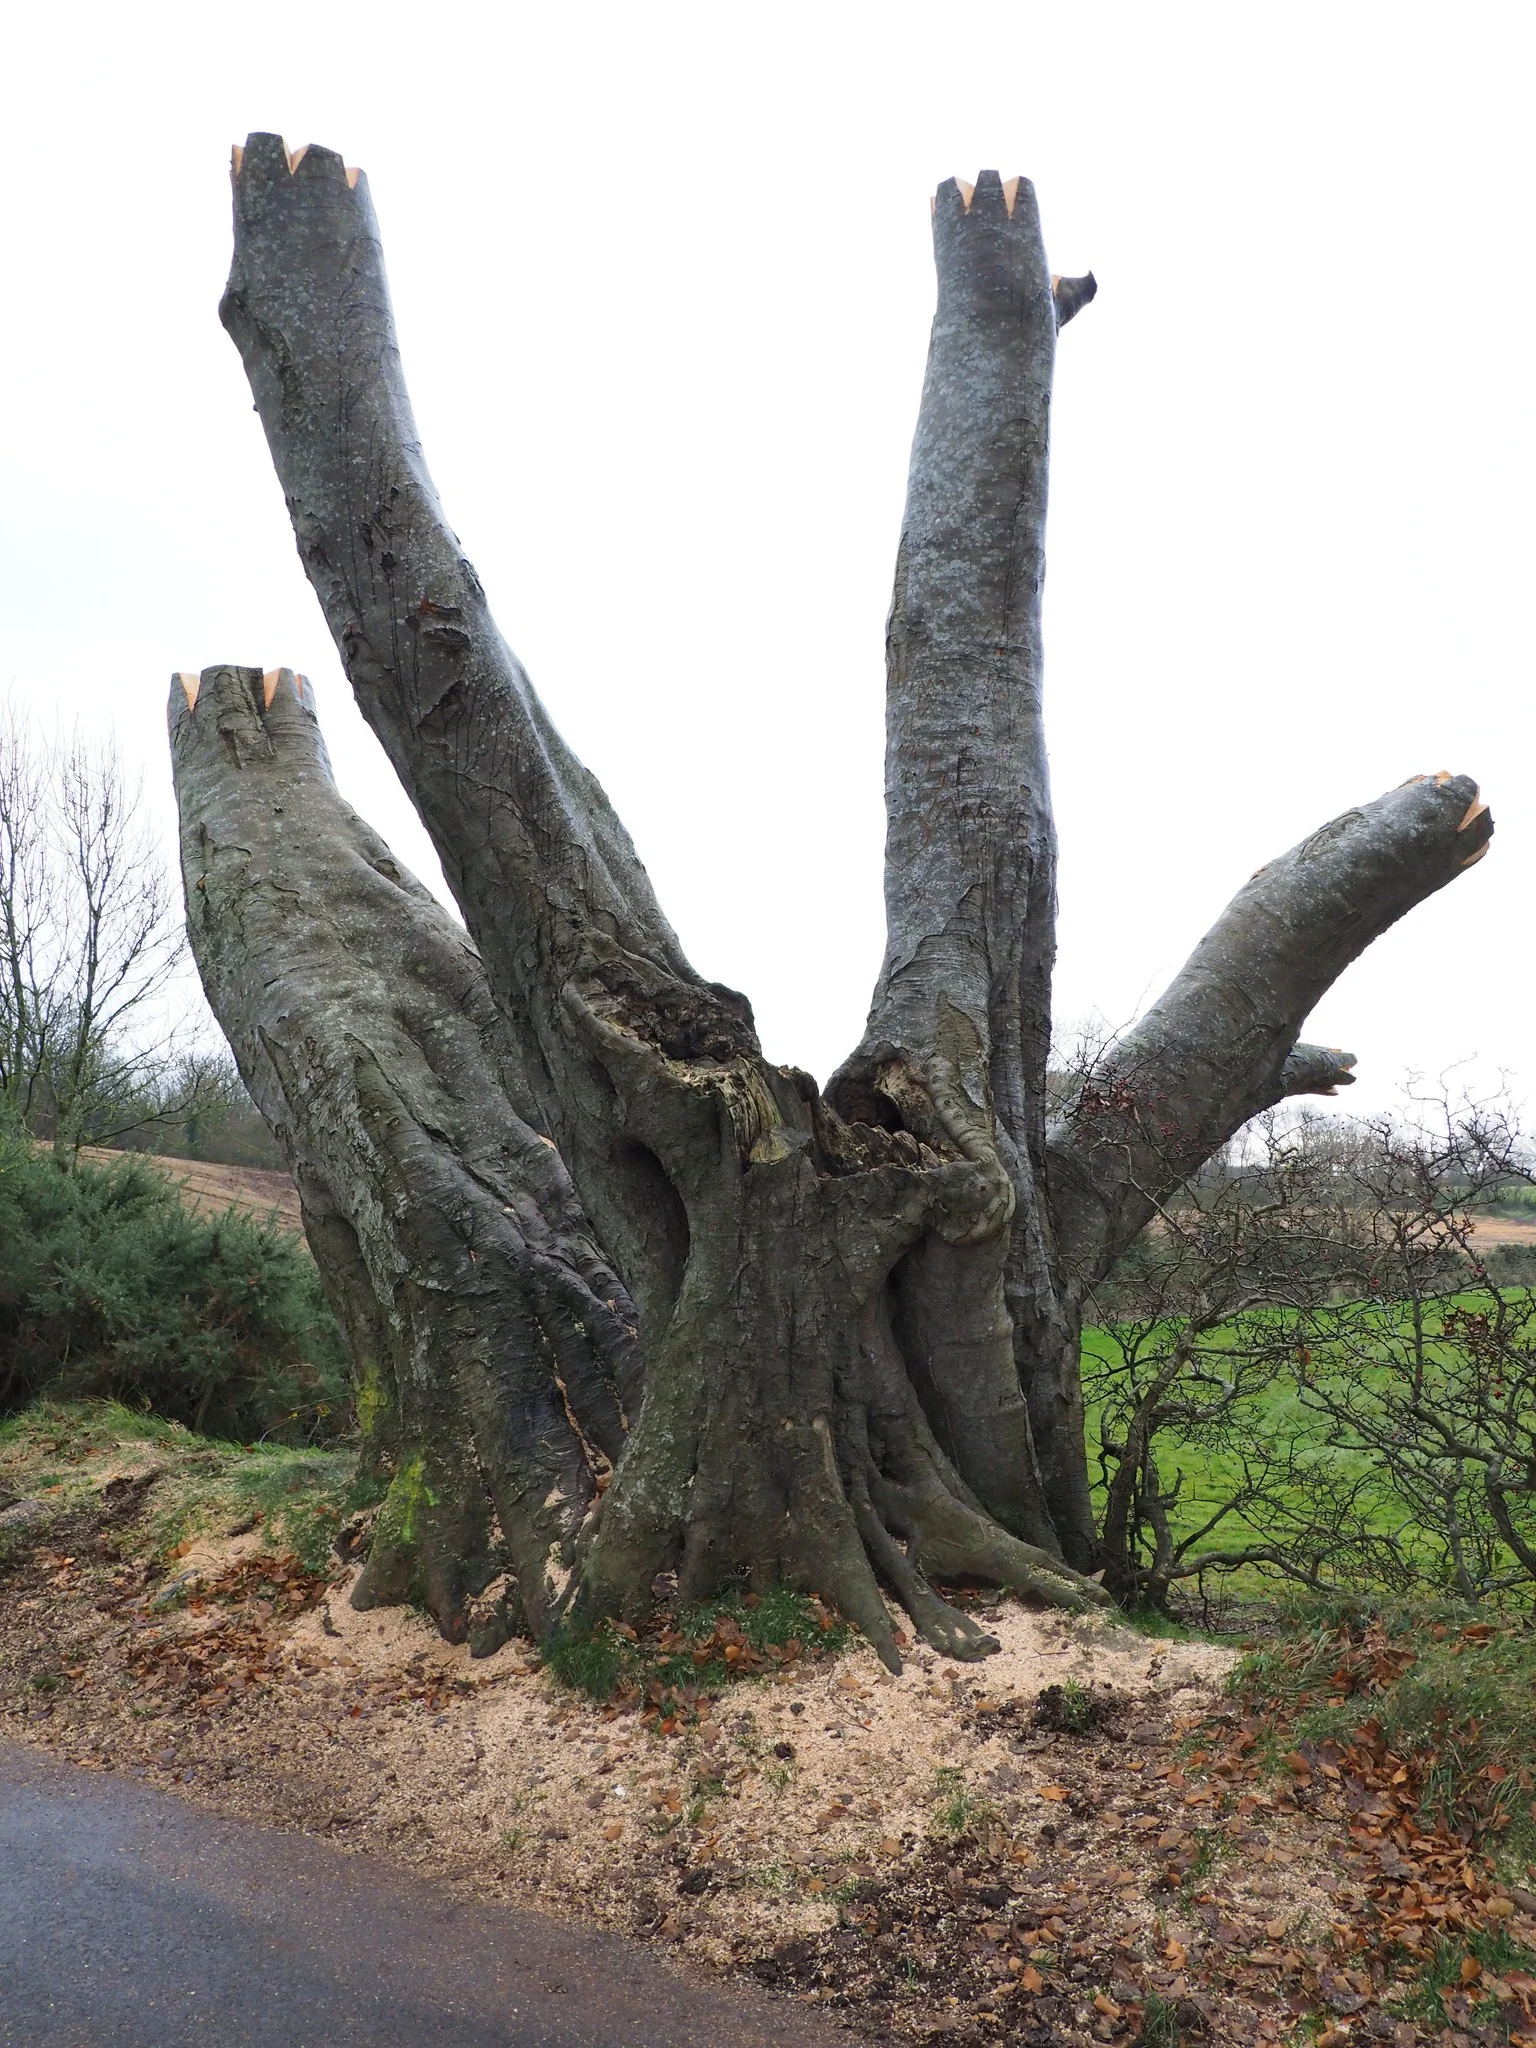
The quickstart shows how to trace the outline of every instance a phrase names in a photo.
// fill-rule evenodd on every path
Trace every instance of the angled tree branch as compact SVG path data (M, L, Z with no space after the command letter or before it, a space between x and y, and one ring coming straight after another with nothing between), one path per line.
M1097 280L1091 272L1079 277L1056 276L1052 281L1053 296L1055 303L1057 328L1063 327L1097 296Z
M241 352L305 566L360 704L425 824L522 1052L543 1125L557 1141L615 1257L636 1265L655 1188L615 1159L611 1088L591 1034L573 1026L587 1009L621 1008L672 1050L756 1051L747 1003L701 982L684 958L628 837L596 780L568 750L490 614L482 588L445 516L427 469L403 378L380 242L366 177L320 146L289 156L280 137L257 134L234 157L234 257L220 315Z
M1061 1257L1081 1285L1100 1277L1152 1216L1156 1205L1249 1119L1290 1094L1331 1092L1352 1079L1352 1055L1295 1041L1306 1016L1347 966L1404 914L1484 856L1492 835L1493 819L1471 778L1445 774L1415 779L1333 820L1252 877L1213 926L1158 1003L1112 1050L1050 1140L1050 1205Z
M1057 320L1034 192L1027 181L984 172L974 189L951 180L939 188L933 213L938 300L914 444L887 637L886 948L863 1042L829 1092L850 1101L894 1050L919 1064L940 1057L979 1123L998 1122L1026 1155L1048 1040L1049 974L1054 945L1054 846L1041 698L1040 596L1043 583L1050 402Z

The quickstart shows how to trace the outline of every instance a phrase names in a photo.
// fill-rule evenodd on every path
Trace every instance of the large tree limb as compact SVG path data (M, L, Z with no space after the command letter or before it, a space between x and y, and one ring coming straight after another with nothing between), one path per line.
M1038 1101L1048 1040L1054 846L1041 696L1040 598L1043 585L1050 403L1057 320L1034 192L1029 183L984 172L973 190L948 180L936 195L933 222L938 298L911 462L887 640L885 954L856 1068L894 1047L914 1057L944 1057L979 1114L996 1110L1014 1142L1027 1152L1031 1097Z
M1005 1238L967 1249L925 1242L899 1274L897 1332L935 1431L992 1511L1019 1534L1054 1547L1025 1393L1039 1360L1038 1330L1058 1320L1038 1190L1055 937L1055 845L1042 708L1041 602L1044 573L1051 391L1057 330L1094 295L1093 279L1052 279L1031 184L984 171L973 189L952 179L940 187L932 208L938 298L911 462L887 641L885 952L863 1040L827 1091L847 1114L878 1116L888 1077L916 1072L948 1093L1013 1190Z
M1050 1200L1061 1257L1080 1287L1103 1275L1171 1191L1249 1119L1292 1093L1328 1093L1351 1080L1352 1055L1296 1042L1304 1020L1343 970L1400 917L1483 857L1492 834L1493 820L1470 777L1443 774L1415 779L1333 820L1253 876L1212 927L1158 1003L1110 1052L1050 1141Z
M294 527L300 555L335 638L357 698L425 824L522 1052L542 1127L554 1136L615 1258L637 1273L656 1193L645 1164L616 1153L609 1084L590 1035L572 1028L573 1008L619 1004L672 1052L724 1055L757 1050L746 1002L702 983L684 958L628 837L595 779L568 750L491 616L480 584L445 516L425 464L401 369L379 236L365 177L319 146L289 156L279 136L255 134L234 154L234 257L220 316L240 349Z
M928 1568L983 1577L1077 1607L1103 1600L1102 1591L989 1523L928 1433L884 1341L878 1307L889 1264L929 1225L963 1235L976 1204L975 1171L961 1158L943 1164L909 1138L837 1130L806 1076L776 1075L780 1104L738 1105L728 1089L694 1088L687 1122L705 1172L741 1191L693 1254L642 1396L634 1313L591 1232L555 1149L533 1124L519 1057L466 935L337 794L304 683L291 673L218 668L174 681L169 707L190 937L206 991L301 1188L307 1232L351 1345L369 1454L392 1478L356 1604L421 1597L447 1635L491 1648L517 1622L541 1636L562 1613L644 1612L656 1571L677 1568L685 1597L701 1597L736 1569L809 1587L837 1601L894 1663L894 1641L844 1475L889 1490L888 1512L907 1541L909 1591ZM678 1115L642 1042L609 1024L635 1128L676 1145ZM916 1618L942 1648L973 1655L985 1644L922 1583ZM843 1170L829 1172L814 1135L820 1125ZM482 1597L510 1565L507 1596ZM738 1119L756 1136L743 1157Z
M470 1602L508 1562L515 1576L509 1605L488 1614L478 1647L492 1648L512 1619L542 1635L555 1611L600 1471L619 1458L641 1391L635 1313L599 1248L556 1151L538 1130L519 1056L465 933L337 793L305 683L291 673L223 667L172 683L170 720L190 941L204 984L254 1099L282 1145L300 1187L307 1231L351 1347L368 1450L395 1479L356 1603L421 1595L451 1639L469 1629Z

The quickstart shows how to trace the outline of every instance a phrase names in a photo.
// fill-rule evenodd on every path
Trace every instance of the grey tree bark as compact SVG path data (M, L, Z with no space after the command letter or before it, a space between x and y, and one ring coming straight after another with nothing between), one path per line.
M227 1029L246 1084L283 1148L300 1189L306 1231L351 1347L367 1456L395 1482L358 1593L359 1606L417 1594L451 1637L491 1648L517 1623L542 1634L560 1603L585 1510L618 1457L641 1392L636 1317L630 1298L598 1247L557 1152L536 1130L519 1049L499 1014L468 936L337 793L305 680L291 673L215 667L172 687L170 723L191 941L209 999Z
M939 302L913 457L888 641L886 952L863 1041L827 1087L763 1059L746 999L695 974L600 786L566 749L497 627L431 486L405 391L367 181L329 152L253 135L234 160L235 258L221 313L244 361L305 564L360 703L435 841L473 948L335 796L309 709L289 681L218 669L171 695L192 944L247 1081L300 1172L313 1243L349 1332L395 1479L363 1597L395 1595L414 1576L448 1631L639 1612L662 1571L697 1598L733 1574L784 1579L833 1599L896 1664L887 1589L931 1643L972 1656L989 1642L933 1585L972 1577L1071 1605L1099 1602L1076 1362L1083 1285L1143 1224L1161 1172L1178 1179L1268 1100L1344 1078L1338 1060L1294 1047L1304 1014L1349 957L1487 840L1486 813L1456 834L1472 785L1442 781L1381 802L1241 895L1114 1068L1109 1111L1086 1091L1061 1133L1044 1127L1056 858L1042 725L1040 624L1051 381L1056 334L1095 288L1048 274L1033 191L1022 179L941 187L934 210ZM285 904L304 898L302 973Z

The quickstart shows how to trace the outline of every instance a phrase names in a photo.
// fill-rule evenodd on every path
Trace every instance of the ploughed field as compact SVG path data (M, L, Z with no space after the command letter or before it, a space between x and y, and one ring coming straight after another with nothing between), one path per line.
M112 1167L127 1156L160 1172L177 1187L187 1205L201 1215L215 1215L231 1209L263 1220L275 1214L282 1226L298 1234L302 1229L298 1192L290 1176L284 1171L216 1164L145 1154L128 1155L104 1148L84 1147L81 1155L95 1165Z

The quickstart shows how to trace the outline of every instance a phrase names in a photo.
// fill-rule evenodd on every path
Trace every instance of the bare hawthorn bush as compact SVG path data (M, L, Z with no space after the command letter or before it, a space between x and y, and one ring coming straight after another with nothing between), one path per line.
M1164 1608L1179 1584L1244 1575L1322 1591L1437 1591L1472 1601L1536 1584L1536 1301L1520 1250L1489 1245L1489 1221L1532 1181L1529 1150L1507 1104L1455 1104L1444 1098L1410 1104L1410 1114L1342 1122L1315 1115L1267 1118L1165 1204L1157 1223L1098 1292L1084 1367L1088 1401L1097 1415L1106 1581L1123 1600Z
M1364 1291L1346 1303L1320 1305L1295 1317L1292 1371L1299 1408L1345 1459L1357 1460L1373 1474L1383 1520L1391 1518L1400 1572L1469 1603L1505 1595L1536 1596L1536 1294L1507 1253L1497 1256L1486 1235L1493 1213L1533 1182L1531 1152L1506 1104L1473 1105L1456 1112L1442 1101L1408 1123L1383 1119L1368 1127L1353 1159L1353 1186L1371 1233Z
M1086 1399L1097 1420L1097 1464L1103 1500L1100 1535L1108 1586L1127 1604L1165 1609L1176 1586L1241 1571L1322 1589L1377 1548L1370 1475L1334 1455L1289 1392L1287 1319L1360 1283L1360 1230L1340 1127L1315 1117L1284 1124L1272 1116L1255 1127L1241 1156L1223 1155L1165 1205L1155 1225L1092 1297L1097 1326L1086 1334L1084 1369Z
M169 1059L147 1066L115 1104L115 1132L110 1141L115 1149L173 1156L180 1159L280 1170L286 1164L244 1085L234 1061L223 1045L201 1042Z

